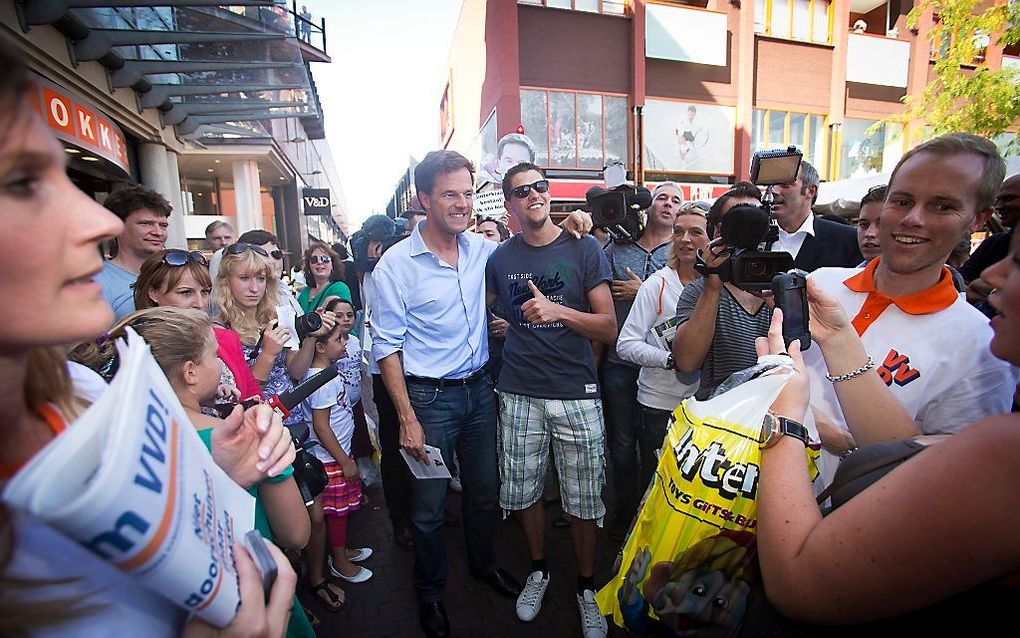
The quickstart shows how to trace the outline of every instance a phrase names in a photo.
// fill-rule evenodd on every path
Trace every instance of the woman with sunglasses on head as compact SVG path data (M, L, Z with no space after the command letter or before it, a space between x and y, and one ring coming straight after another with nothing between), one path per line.
M139 276L134 286L134 300L136 309L159 307L193 308L205 312L209 306L212 281L207 270L208 262L200 252L171 249L161 251L147 259L142 265ZM220 386L237 388L237 396L222 396L221 400L244 399L261 395L261 387L251 372L244 357L240 341L236 333L220 326L213 326L219 348L217 354L224 367Z
M244 357L266 397L293 388L294 380L303 378L311 363L314 353L315 337L331 331L335 323L335 316L329 312L321 312L322 324L320 329L306 336L298 349L285 349L290 336L288 329L280 326L277 318L278 294L275 265L264 248L252 244L236 243L226 247L214 285L221 324L238 335ZM309 420L301 409L295 409L284 422L287 426Z
M298 294L298 301L305 312L312 312L321 307L326 298L334 295L351 302L352 300L350 289L342 280L345 273L345 265L331 247L321 242L313 242L304 254L304 270L307 286Z
M66 175L66 154L32 107L25 70L19 58L0 44L0 200L5 232L0 235L0 295L11 302L0 335L0 411L4 416L0 433L0 487L73 423L85 406L74 396L61 350L66 344L98 336L112 323L113 313L94 278L102 266L98 243L121 233L122 225L118 218L76 189ZM260 577L247 552L235 549L242 598L237 618L221 631L187 615L163 597L139 585L138 581L34 517L4 502L0 504L0 635L92 636L96 635L197 636L280 636L286 624L296 577L280 551L270 546L280 571L267 604ZM245 415L258 429L283 434L278 421L270 428L268 406L258 406ZM254 466L231 464L248 457L221 458L235 479L254 472ZM51 481L61 480L61 468L54 468ZM23 250L25 237L33 240L32 251Z

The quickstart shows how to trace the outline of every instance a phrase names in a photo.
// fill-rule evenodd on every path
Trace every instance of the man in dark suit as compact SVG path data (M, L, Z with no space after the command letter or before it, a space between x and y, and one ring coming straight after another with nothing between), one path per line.
M810 163L802 160L797 179L791 183L774 186L773 213L780 227L778 240L771 245L770 250L789 252L794 258L794 267L810 272L822 267L856 267L863 259L858 246L856 230L850 226L815 217L810 210L817 197L819 178L817 171Z

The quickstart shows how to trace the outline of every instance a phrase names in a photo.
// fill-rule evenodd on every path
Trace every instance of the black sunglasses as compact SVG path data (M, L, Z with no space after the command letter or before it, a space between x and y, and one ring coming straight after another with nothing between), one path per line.
M516 187L511 190L511 192L516 198L521 199L526 198L532 189L539 193L546 193L549 189L549 180L540 180L532 184L527 184Z
M164 254L161 260L164 264L175 267L183 266L190 262L194 262L208 268L208 262L202 253L198 251L187 251L179 249L171 249Z
M234 243L226 247L226 253L233 255L238 255L243 253L248 250L250 250L265 257L269 257L269 253L265 249L260 246L246 243Z
M283 258L283 253L281 250L277 249L278 250L273 250L269 252L269 254L273 259L280 260Z

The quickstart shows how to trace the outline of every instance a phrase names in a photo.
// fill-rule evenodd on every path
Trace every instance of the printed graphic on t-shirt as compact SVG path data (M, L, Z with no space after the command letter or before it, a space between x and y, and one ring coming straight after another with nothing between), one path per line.
M910 358L894 349L890 349L883 362L876 371L887 386L891 386L894 382L901 387L906 385L921 377L921 371L910 366Z
M522 309L523 304L532 299L533 295L528 285L529 281L533 282L546 298L552 302L563 306L564 298L562 292L569 282L574 270L566 260L555 260L549 263L548 269L545 273L523 272L507 274L508 286L512 319L520 326L530 330L560 328L565 326L560 322L538 325L530 323L525 319Z

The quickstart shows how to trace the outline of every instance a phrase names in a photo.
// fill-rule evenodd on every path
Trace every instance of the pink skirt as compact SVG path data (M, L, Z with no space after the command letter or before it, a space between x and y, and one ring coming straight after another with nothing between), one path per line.
M328 480L327 484L321 495L321 499L324 516L344 516L360 508L360 504L362 492L362 485L360 479L352 481L347 481L339 464L327 461L324 465Z

